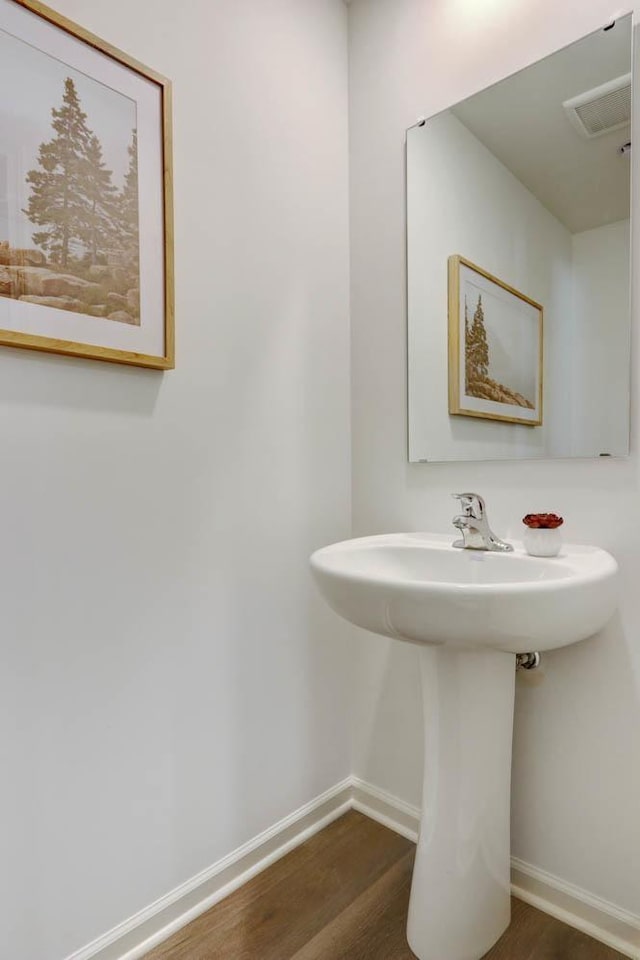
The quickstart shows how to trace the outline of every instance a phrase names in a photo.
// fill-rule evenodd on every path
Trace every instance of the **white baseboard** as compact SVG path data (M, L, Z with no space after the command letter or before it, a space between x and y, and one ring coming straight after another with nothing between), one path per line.
M351 808L351 777L346 779L294 812L210 867L198 874L94 941L68 956L65 960L137 960L174 933L343 814Z
M367 816L412 841L417 842L420 819L420 809L407 803L375 786L357 777L351 777L352 793L352 807Z
M65 960L138 960L157 945L350 809L355 809L415 842L418 834L420 810L379 788L356 777L349 777L130 918L81 949L68 956ZM640 918L529 864L512 858L512 891L515 896L591 936L634 960L640 960Z
M511 875L513 895L598 940L633 960L640 960L640 917L623 910L615 905L513 856Z

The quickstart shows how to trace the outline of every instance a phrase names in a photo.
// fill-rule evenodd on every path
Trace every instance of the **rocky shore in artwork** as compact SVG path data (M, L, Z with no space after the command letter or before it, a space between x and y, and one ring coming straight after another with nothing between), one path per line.
M475 376L466 381L466 391L467 395L480 399L509 404L529 409L534 409L534 404L521 394L488 377Z
M140 325L140 297L137 285L138 269L124 264L89 264L79 261L65 267L48 262L44 253L38 250L13 248L6 242L0 242L0 296L35 304L133 325Z

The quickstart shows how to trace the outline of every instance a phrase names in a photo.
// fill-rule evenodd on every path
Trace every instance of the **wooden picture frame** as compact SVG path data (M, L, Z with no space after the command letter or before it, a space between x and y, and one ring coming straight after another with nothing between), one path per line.
M448 260L448 325L449 413L454 416L472 417L534 427L543 424L543 307L539 303L460 255L451 255Z
M163 370L175 366L171 81L36 0L0 0L0 344Z

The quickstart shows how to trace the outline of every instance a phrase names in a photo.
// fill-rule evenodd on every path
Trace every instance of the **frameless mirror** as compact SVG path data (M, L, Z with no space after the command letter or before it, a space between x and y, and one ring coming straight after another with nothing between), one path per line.
M627 16L410 129L407 134L409 460L417 462L628 455L629 430L631 78L632 16Z

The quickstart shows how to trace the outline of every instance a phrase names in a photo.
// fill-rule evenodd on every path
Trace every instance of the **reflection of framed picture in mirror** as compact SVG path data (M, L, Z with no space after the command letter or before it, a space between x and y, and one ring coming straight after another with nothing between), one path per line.
M35 0L0 0L0 344L4 344L162 369L173 367L173 268L172 264L170 82Z
M543 368L543 306L459 255L449 257L449 414L537 426L542 424Z

